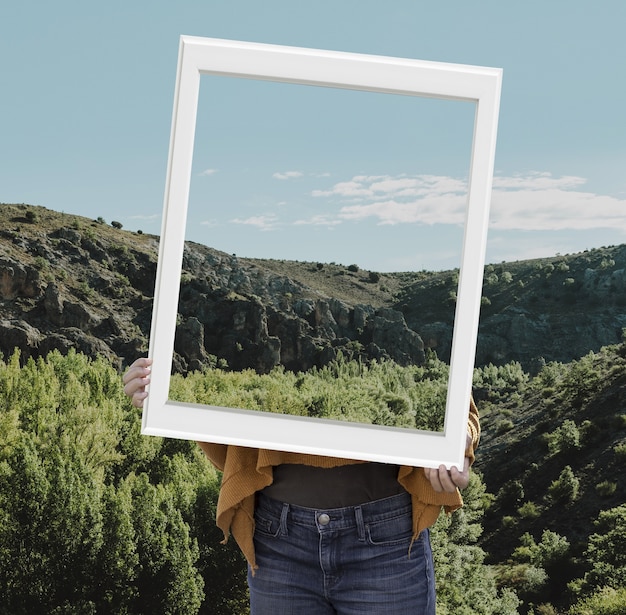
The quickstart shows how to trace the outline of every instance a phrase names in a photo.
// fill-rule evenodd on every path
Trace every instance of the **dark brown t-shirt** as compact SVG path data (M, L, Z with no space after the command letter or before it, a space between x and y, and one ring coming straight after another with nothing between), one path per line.
M387 464L368 462L328 468L322 468L297 464L282 464L273 468L274 482L262 491L265 495L279 501L310 508L325 509L353 506L403 493L404 489L397 480L399 466Z

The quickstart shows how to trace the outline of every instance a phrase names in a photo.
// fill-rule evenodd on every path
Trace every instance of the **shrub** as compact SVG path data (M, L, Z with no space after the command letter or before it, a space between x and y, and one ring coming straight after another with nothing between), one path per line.
M35 268L41 271L45 271L48 269L49 265L48 261L43 257L39 256L37 256L34 260L34 264Z
M574 421L567 419L556 430L547 436L548 446L551 455L555 455L562 452L570 452L580 447L580 433Z
M499 421L496 425L496 433L501 434L505 433L513 429L514 425L513 421L509 419L504 419Z
M614 494L617 487L616 483L608 480L604 480L596 485L596 492L599 496L604 497L608 497Z
M380 274L372 271L373 272L369 272L369 281L373 283L377 283L380 279Z
M626 504L600 512L594 524L596 532L590 536L588 545L585 555L592 568L585 575L583 583L585 591L597 590L607 585L614 587L626 587Z
M575 475L571 467L568 464L562 471L557 479L551 483L548 489L548 494L554 501L563 503L572 502L577 498L579 493L580 481Z
M498 583L502 586L512 587L517 592L528 594L536 593L544 586L548 580L547 573L541 568L525 563L520 563L501 568L498 572Z
M496 497L497 500L501 506L519 506L524 497L524 488L522 482L519 480L512 480L504 483L504 485L500 488Z
M621 462L626 461L626 444L619 444L614 447L614 451L616 458L616 460Z
M626 611L626 588L615 589L610 587L606 587L599 590L590 596L576 603L569 611L569 615L623 615Z
M123 227L122 223L118 221L112 221L111 224L111 226L117 229L122 229Z
M529 519L535 519L540 516L540 511L535 503L531 501L525 503L518 509L518 513L522 518Z
M358 265L354 264L350 264L347 269L352 272L358 272L359 270L359 269Z

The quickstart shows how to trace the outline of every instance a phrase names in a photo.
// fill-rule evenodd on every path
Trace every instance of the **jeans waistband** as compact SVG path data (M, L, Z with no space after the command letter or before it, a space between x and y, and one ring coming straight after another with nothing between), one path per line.
M257 508L284 520L287 514L290 521L297 524L311 526L319 525L320 515L326 515L334 528L339 529L353 527L361 523L371 523L382 520L396 517L411 513L412 509L411 497L409 493L404 493L350 507L327 509L320 509L308 508L281 502L260 493L257 496Z

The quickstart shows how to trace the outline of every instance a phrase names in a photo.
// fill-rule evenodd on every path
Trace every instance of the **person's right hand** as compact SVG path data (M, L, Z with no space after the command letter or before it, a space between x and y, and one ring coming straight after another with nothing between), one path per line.
M133 362L126 372L123 377L124 389L124 393L131 398L133 406L141 408L145 399L148 395L146 388L150 381L150 376L152 359L146 357L142 357Z

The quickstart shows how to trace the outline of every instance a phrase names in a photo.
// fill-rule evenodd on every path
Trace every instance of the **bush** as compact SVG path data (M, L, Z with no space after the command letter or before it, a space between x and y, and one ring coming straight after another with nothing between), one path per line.
M617 461L622 462L626 461L626 444L619 444L614 447L614 451L616 458Z
M528 502L524 503L518 510L518 513L520 517L527 519L535 519L540 516L540 512L538 508L534 502Z
M513 421L509 419L504 419L499 421L496 425L496 433L501 434L505 433L513 429L514 425Z
M574 474L572 469L568 464L562 471L559 476L559 478L552 482L548 489L548 493L551 499L556 502L565 503L572 502L578 497L580 482L578 478Z
M548 446L551 455L555 455L559 453L567 453L575 450L580 447L580 433L574 421L567 419L556 430L547 436Z
M111 224L111 226L117 229L122 229L123 227L122 223L118 221L112 221Z
M599 496L604 497L608 497L614 494L617 487L616 483L608 480L604 480L596 485L596 492Z
M598 519L594 522L596 533L590 536L588 546L585 554L591 568L584 578L583 583L583 590L597 590L608 585L615 587L626 587L626 503L615 508L599 512Z
M626 611L626 588L615 589L610 587L605 587L588 597L575 604L569 611L569 615L623 615Z

